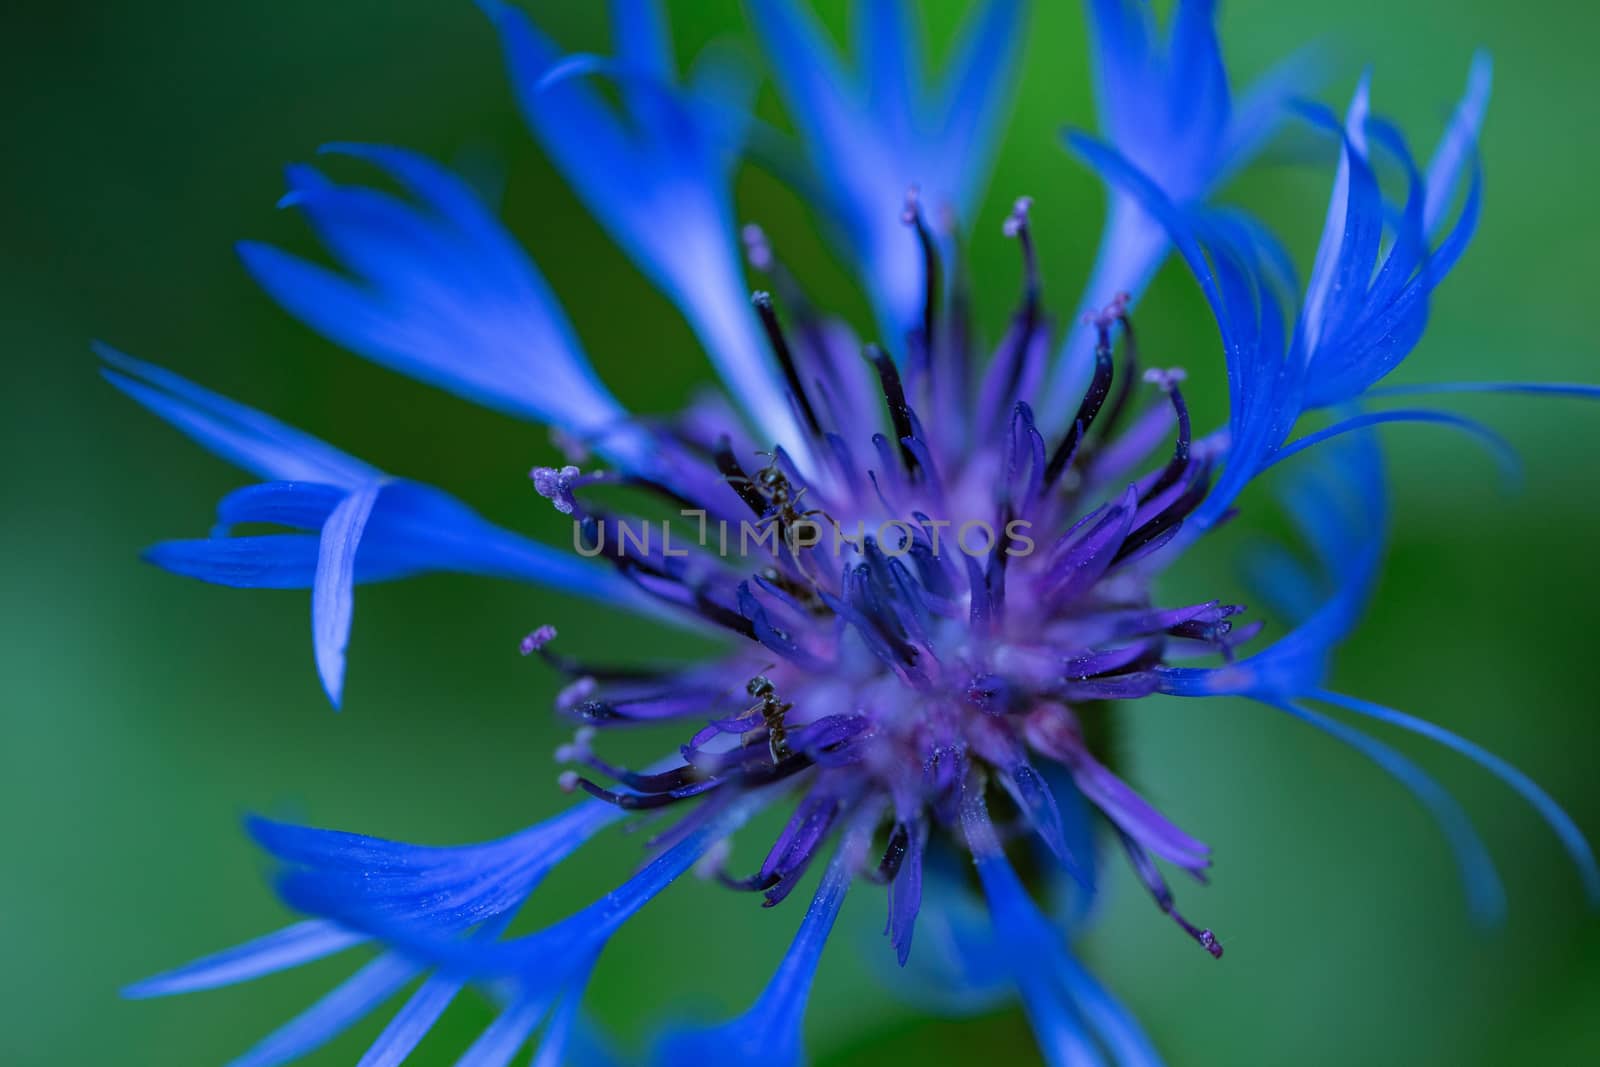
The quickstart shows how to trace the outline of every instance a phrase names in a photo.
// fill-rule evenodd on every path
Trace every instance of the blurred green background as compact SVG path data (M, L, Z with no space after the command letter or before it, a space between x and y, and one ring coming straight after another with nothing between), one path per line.
M344 959L231 990L144 1004L118 1000L120 984L276 927L286 919L238 822L250 810L427 842L478 841L554 811L552 675L514 653L520 634L553 619L573 650L678 646L537 589L448 577L362 590L343 714L328 710L312 668L305 593L241 593L172 579L136 559L150 541L204 533L216 498L247 480L124 400L98 379L86 343L98 336L288 419L392 471L442 485L504 523L564 536L523 475L554 455L541 430L481 411L338 352L279 313L235 265L230 242L245 235L308 249L300 221L274 209L282 166L334 138L397 142L506 178L506 212L568 307L600 372L627 402L661 411L707 374L689 332L586 217L519 127L488 24L465 0L11 4L0 66L7 126L0 302L8 337L0 419L6 465L0 563L7 606L0 634L0 806L6 858L0 885L0 1063L206 1064L237 1054L348 973ZM1183 888L1183 904L1228 944L1221 964L1199 952L1117 871L1084 953L1175 1064L1588 1064L1600 1061L1600 929L1551 835L1513 795L1451 754L1395 738L1465 801L1505 872L1513 913L1502 931L1471 926L1442 840L1398 785L1321 735L1251 706L1149 702L1120 711L1130 776L1218 853L1214 886ZM1391 433L1398 522L1381 597L1338 663L1339 686L1443 721L1524 767L1600 837L1599 717L1593 677L1600 413L1572 402L1464 401L1510 434L1528 459L1527 487L1508 496L1481 454L1426 428ZM1235 77L1253 74L1306 38L1326 36L1348 61L1325 98L1336 103L1363 61L1375 64L1377 103L1431 145L1478 44L1494 49L1497 81L1484 148L1490 190L1480 238L1437 301L1433 327L1402 377L1599 379L1600 301L1593 295L1600 98L1591 59L1598 9L1570 3L1415 0L1308 5L1233 0L1222 19ZM1012 196L1032 193L1048 292L1067 311L1091 260L1100 217L1099 188L1057 148L1060 125L1093 121L1079 6L1051 2L1034 15L1020 99L973 244L984 321L994 329L1014 299L1015 251L997 232ZM757 991L799 917L696 883L674 888L614 941L590 993L594 1013L632 1040L669 1012L737 1010ZM861 891L824 963L807 1028L819 1064L1035 1062L1020 1015L935 1022L874 992L881 896ZM1140 308L1140 326L1152 361L1187 364L1201 409L1222 412L1213 329L1187 276L1169 267ZM741 180L741 214L764 222L822 300L859 316L863 306L792 200L763 175ZM1259 168L1229 192L1279 224L1302 256L1320 228L1327 172L1289 164ZM535 899L539 914L563 914L625 868L634 842L618 836L575 859ZM741 27L737 0L671 3L681 54ZM534 4L539 20L575 47L604 46L601 4ZM417 1063L449 1063L489 1015L467 996L418 1053ZM309 1061L351 1063L381 1024L381 1015ZM1209 589L1230 564L1219 550L1190 565L1188 583ZM927 4L935 42L947 40L961 4ZM842 28L843 2L822 8Z

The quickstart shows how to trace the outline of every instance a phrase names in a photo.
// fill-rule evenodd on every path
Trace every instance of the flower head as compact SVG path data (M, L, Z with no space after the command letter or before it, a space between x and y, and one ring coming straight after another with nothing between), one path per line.
M519 645L569 680L557 707L575 726L558 783L583 798L565 813L501 840L441 849L253 819L249 831L281 864L278 892L309 920L130 988L152 996L235 983L371 942L381 954L238 1062L279 1064L312 1049L421 978L362 1063L399 1063L468 983L482 984L501 1007L463 1062L507 1063L543 1025L538 1063L564 1062L587 1037L579 1008L593 964L624 922L692 869L777 907L822 868L790 949L746 1012L714 1027L671 1026L652 1050L659 1062L799 1063L807 992L846 892L863 881L885 889L889 950L943 1001L1014 989L1050 1063L1156 1062L1133 1020L1071 955L1067 932L1036 900L1038 888L1072 882L1080 906L1096 889L1092 820L1102 822L1160 911L1204 952L1222 958L1225 938L1179 908L1166 868L1205 880L1211 849L1118 777L1101 742L1119 700L1243 695L1319 727L1387 768L1437 816L1460 856L1474 905L1490 915L1502 904L1491 863L1454 801L1402 755L1311 704L1375 718L1437 739L1502 777L1552 824L1598 898L1600 877L1587 844L1556 803L1518 771L1434 724L1326 688L1329 660L1373 588L1387 513L1375 422L1415 420L1482 429L1437 410L1367 411L1374 387L1417 343L1428 297L1466 246L1480 201L1472 144L1488 87L1483 64L1425 176L1394 127L1371 114L1365 80L1343 122L1308 111L1342 146L1325 236L1303 295L1278 247L1259 225L1201 202L1269 124L1254 107L1231 111L1207 3L1182 3L1160 46L1143 5L1093 3L1106 142L1075 134L1069 143L1115 190L1106 254L1137 291L1170 241L1193 271L1215 313L1231 393L1228 425L1198 433L1183 393L1184 369L1145 365L1127 291L1113 292L1064 333L1087 338L1085 381L1062 406L1060 338L1046 312L1025 197L1002 227L1019 252L1020 294L1003 335L980 348L931 193L970 203L1005 75L986 61L1011 53L1022 4L983 4L940 93L923 92L907 6L862 4L871 78L844 76L808 20L786 0L751 4L833 221L841 227L887 330L876 344L815 309L762 230L733 231L727 183L744 97L717 73L677 86L653 5L617 2L617 56L565 58L518 11L491 3L531 126L597 215L698 330L733 397L652 420L627 416L593 373L533 264L459 181L420 157L393 149L341 148L387 171L418 203L290 170L291 194L351 278L254 245L245 261L286 309L372 359L558 430L567 461L533 468L531 487L574 523L572 549L543 547L489 523L439 491L393 478L302 433L108 349L111 381L208 447L268 481L226 497L212 538L157 546L150 558L173 571L232 585L310 586L317 669L337 703L356 584L435 569L485 573L549 584L726 639L725 651L695 663L591 662L568 654L554 625L539 625ZM1279 486L1317 566L1282 550L1253 558L1264 600L1288 629L1263 644L1266 617L1222 598L1172 603L1156 584L1269 467L1306 451ZM660 811L642 868L574 915L535 932L508 937L510 922L547 872L608 826ZM607 754L608 730L646 723L676 727L679 749L640 769ZM688 521L651 522L615 510L621 484ZM747 858L749 819L776 807L789 818ZM1388 202L1372 158L1381 151L1407 178L1402 203ZM616 81L629 122L582 81L592 74ZM1332 426L1294 439L1302 414L1334 406ZM272 522L304 533L232 537L239 522ZM745 294L738 243L767 288ZM919 960L919 928L948 950ZM1455 225L1433 241L1458 194Z

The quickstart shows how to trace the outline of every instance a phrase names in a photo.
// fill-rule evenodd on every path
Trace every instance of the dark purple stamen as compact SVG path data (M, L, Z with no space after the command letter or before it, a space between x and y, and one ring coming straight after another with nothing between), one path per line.
M920 467L914 452L903 442L914 435L913 417L898 370L886 352L877 344L867 344L865 348L865 355L872 363L878 375L885 402L889 412L897 441L901 442L901 456L906 472L914 477Z
M1160 513L1129 535L1112 563L1124 562L1140 550L1152 544L1164 536L1175 532L1183 519L1203 502L1209 490L1209 479L1202 470L1187 490Z
M781 366L791 394L807 427L814 436L820 436L822 432L818 418L799 374L792 350L778 320L771 295L763 290L752 294L752 303L758 315L771 347Z
M1023 261L1023 294L1021 304L1013 314L1003 349L995 358L995 372L1003 375L997 396L1002 405L1016 397L1028 363L1030 346L1034 343L1041 319L1040 308L1041 285L1035 249L1028 220L1032 199L1021 196L1003 225L1004 235L1017 239Z
M1223 956L1223 947L1211 930L1195 927L1177 909L1171 892L1148 852L1124 831L1118 829L1118 834L1136 873L1144 883L1160 909L1169 916L1214 958L1219 959Z
M1144 495L1143 500L1150 500L1177 483L1187 471L1191 456L1192 430L1189 412L1178 385L1183 378L1182 370L1162 371L1152 369L1145 374L1146 380L1155 383L1167 393L1175 411L1177 422L1177 438L1172 457L1158 479Z
M1057 447L1046 468L1043 481L1046 489L1053 486L1073 459L1081 442L1103 405L1113 383L1114 369L1109 329L1104 323L1096 322L1098 332L1093 377L1070 430Z
M1123 367L1117 392L1100 424L1101 441L1108 439L1114 434L1129 404L1138 376L1139 362L1137 340L1130 317L1126 314L1127 294L1119 294L1118 298L1103 314L1112 314L1122 331Z

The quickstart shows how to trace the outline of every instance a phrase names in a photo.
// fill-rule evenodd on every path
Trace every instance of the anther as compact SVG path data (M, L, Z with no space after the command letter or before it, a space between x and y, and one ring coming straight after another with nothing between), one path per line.
M571 741L557 746L553 755L556 762L565 763L584 762L593 756L592 742L597 733L593 726L583 726L576 730Z
M1113 298L1111 302L1098 310L1086 312L1083 318L1084 324L1108 331L1112 325L1120 321L1126 321L1128 307L1131 302L1131 295L1126 292L1119 292Z
M580 476L581 472L577 466L568 465L559 469L548 467L536 467L530 472L530 476L539 495L550 500L560 513L570 515L578 508L573 492L575 482Z
M1054 484L1074 457L1080 443L1095 419L1109 394L1114 379L1114 369L1109 331L1110 321L1096 318L1093 322L1098 334L1095 352L1095 365L1092 379L1071 428L1053 453L1045 471L1044 486L1048 488Z
M741 228L741 238L743 242L747 259L754 270L765 273L771 270L775 261L771 246L762 228L758 224L750 223Z
M520 655L527 656L543 648L556 638L557 632L553 625L545 624L538 627L523 638L519 644Z
M598 681L593 676L582 676L566 686L558 693L555 703L558 711L566 713L592 698L598 687Z

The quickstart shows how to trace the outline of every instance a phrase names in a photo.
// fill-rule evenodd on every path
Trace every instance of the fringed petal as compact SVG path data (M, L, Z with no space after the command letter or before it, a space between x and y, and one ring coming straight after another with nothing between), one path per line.
M829 864L791 946L765 989L748 1011L727 1023L706 1029L680 1031L667 1037L657 1051L656 1060L662 1067L685 1067L708 1063L750 1067L798 1067L803 1062L802 1029L805 1007L820 956L861 858L867 835L859 830L846 835Z
M804 457L806 445L750 310L739 264L728 181L742 123L730 121L729 110L743 111L747 91L730 80L727 67L701 80L693 92L677 88L660 62L661 41L649 40L657 13L621 3L614 8L614 31L625 68L590 62L573 65L521 10L500 0L480 0L480 5L498 29L521 109L528 125L596 219L639 267L680 309L700 337L717 370L763 436ZM581 74L597 70L612 72L630 102L646 101L653 122L626 126ZM732 95L732 100L707 99L697 94L709 89Z
M1159 1067L1159 1057L1121 1007L1070 958L1059 934L1029 896L1003 852L989 818L981 787L969 783L963 798L961 822L988 902L996 935L1046 1061L1054 1067L1078 1067L1105 1062L1095 1039L1120 1067Z
M172 995L222 987L250 980L317 960L365 942L367 936L326 920L316 919L303 921L267 935L127 986L122 991L123 996L133 999Z
M346 650L353 614L355 557L363 532L381 489L380 484L371 484L353 491L333 509L321 532L317 565L312 588L312 622L314 649L318 672L331 703L337 709L341 702Z
M1171 200L1179 205L1205 200L1226 178L1246 166L1259 153L1288 114L1287 102L1319 78L1314 52L1291 56L1248 89L1235 109L1215 29L1214 0L1178 0L1165 35L1159 31L1149 4L1138 0L1087 0L1095 73L1095 95L1101 135ZM1137 301L1169 251L1168 235L1141 200L1113 182L1099 253L1079 307L1088 310L1101 307L1124 292ZM1043 412L1068 411L1093 355L1093 331L1068 330L1039 408Z
M1416 797L1436 820L1456 855L1470 909L1476 920L1485 924L1497 924L1503 921L1507 909L1504 888L1487 850L1468 817L1451 795L1412 762L1390 747L1351 727L1291 701L1263 700L1268 704L1323 731L1360 752L1394 778Z
M387 953L376 958L301 1014L268 1036L244 1054L231 1062L227 1067L271 1067L290 1062L322 1046L368 1015L421 973L421 967L394 953Z
M171 372L132 358L106 345L97 343L94 350L111 368L102 372L112 385L216 455L264 479L332 484L347 488L381 477L381 472L280 421L204 389Z
M919 201L968 223L992 166L998 124L1016 83L1027 5L1017 0L986 0L966 16L944 73L925 77L919 16L908 0L857 4L855 64L847 68L815 17L795 0L751 0L750 17L789 113L799 128L812 175L807 184L819 192L838 240L854 263L873 300L884 337L896 348L923 316L926 282L922 252L902 221L901 211L908 189L917 188Z
M1600 907L1600 868L1591 845L1573 820L1550 795L1525 774L1501 758L1478 745L1434 723L1367 701L1326 690L1311 694L1317 699L1429 738L1461 754L1491 773L1515 791L1534 808L1556 834L1578 871L1590 903Z
M650 454L643 434L596 378L553 294L523 251L463 181L421 155L385 146L334 145L326 151L362 159L401 183L420 203L412 204L377 190L336 185L308 167L291 168L287 205L302 209L326 245L353 275L349 278L264 245L246 242L239 253L253 276L285 309L330 339L386 366L490 407L561 427L616 461L642 466Z

